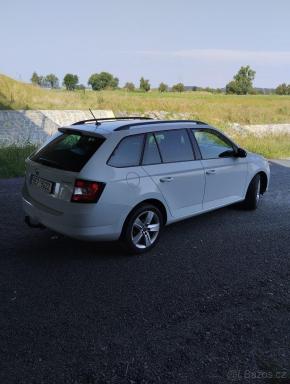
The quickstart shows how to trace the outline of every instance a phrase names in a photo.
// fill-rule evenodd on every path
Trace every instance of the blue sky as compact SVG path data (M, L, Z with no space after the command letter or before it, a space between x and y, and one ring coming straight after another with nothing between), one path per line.
M180 81L188 85L223 87L242 65L250 64L257 72L255 86L274 87L283 82L290 82L290 0L204 0L200 1L180 0L119 0L94 1L90 0L45 0L2 0L0 18L1 47L0 72L25 81L29 80L34 70L41 74L54 73L61 79L66 72L77 73L82 83L86 83L90 74L104 70L111 72L120 79L121 86L127 81L138 83L141 76L148 78L154 87L162 80L170 85Z

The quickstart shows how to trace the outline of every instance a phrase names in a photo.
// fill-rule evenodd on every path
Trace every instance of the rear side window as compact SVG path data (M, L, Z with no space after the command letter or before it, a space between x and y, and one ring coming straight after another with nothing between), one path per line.
M68 171L79 172L105 140L104 138L92 136L82 135L78 133L65 133L50 142L36 154L32 155L31 160L54 168L66 170Z
M108 164L115 167L124 167L139 166L142 152L144 137L143 133L140 135L136 135L128 136L121 140L109 159Z
M161 163L161 159L157 145L155 138L153 134L147 134L146 142L143 157L143 165L157 164Z
M160 150L163 162L177 162L194 160L193 150L187 131L184 129L177 129L179 130L161 131L155 134L156 139Z

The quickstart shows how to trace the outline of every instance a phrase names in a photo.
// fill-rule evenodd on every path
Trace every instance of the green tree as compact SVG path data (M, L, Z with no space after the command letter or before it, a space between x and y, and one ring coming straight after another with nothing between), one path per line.
M242 67L240 69L236 75L235 75L233 80L226 85L226 93L231 94L245 95L251 93L253 90L253 81L255 77L256 72L250 68L249 64L248 66Z
M184 84L182 83L178 83L174 85L173 84L172 91L175 92L184 92L185 90Z
M236 81L233 80L227 84L226 87L226 94L240 94L241 90L240 90L238 85Z
M134 83L130 82L127 82L124 87L125 89L129 91L133 91L135 90L135 86Z
M146 92L148 92L149 91L151 86L150 85L149 80L145 80L142 76L140 80L140 89Z
M285 95L289 94L290 88L290 86L285 83L280 84L277 88L276 87L275 93L279 95Z
M59 86L59 80L56 75L52 74L48 74L45 78L45 82L51 87L49 88L58 88Z
M158 89L160 93L167 92L168 90L168 85L162 82L161 82Z
M33 72L31 79L32 84L41 86L41 78L43 77L39 76L36 72Z
M72 91L76 89L78 84L79 80L78 76L70 73L67 73L64 77L63 81L63 85L65 86L67 90Z
M119 79L111 74L107 72L102 72L98 74L96 73L91 75L88 81L88 86L89 84L92 88L92 89L97 91L110 88L114 89L118 87Z

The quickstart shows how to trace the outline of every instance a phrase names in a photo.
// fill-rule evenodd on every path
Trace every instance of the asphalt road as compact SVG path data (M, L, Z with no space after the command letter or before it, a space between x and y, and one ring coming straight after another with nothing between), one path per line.
M0 180L0 285L0 384L30 384L163 383L262 383L290 383L290 160L271 165L272 177L270 190L263 200L260 209L255 212L245 212L233 207L226 208L167 227L157 248L145 255L134 257L125 255L117 244L101 244L87 243L56 236L49 230L30 229L24 225L20 197L22 179Z

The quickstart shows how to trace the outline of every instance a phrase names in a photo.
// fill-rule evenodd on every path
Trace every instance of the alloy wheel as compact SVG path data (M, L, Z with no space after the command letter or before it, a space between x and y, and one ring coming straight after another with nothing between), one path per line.
M155 212L150 210L146 210L139 214L134 221L132 226L131 235L131 239L133 243L137 248L142 249L150 247L156 240L158 236L160 229L160 220L158 216Z

